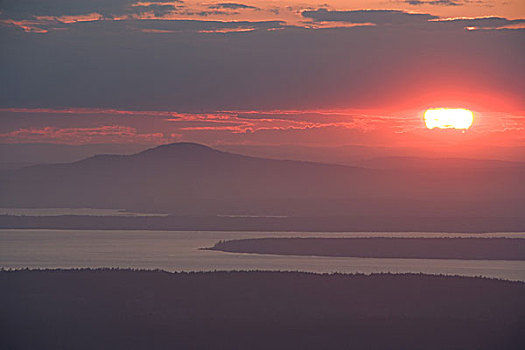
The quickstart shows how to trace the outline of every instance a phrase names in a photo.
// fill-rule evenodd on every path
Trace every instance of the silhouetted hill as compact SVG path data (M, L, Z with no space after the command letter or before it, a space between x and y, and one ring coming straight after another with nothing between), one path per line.
M522 331L525 320L525 283L473 278L405 274L401 275L380 274L370 275L323 275L300 273L256 272L170 273L156 271L88 270L28 271L0 272L0 340L5 349L228 349L429 349L460 349L465 350L524 349L525 337Z
M293 144L270 145L226 144L221 143L213 147L220 150L233 153L263 158L299 160L348 165L356 165L360 161L376 158L407 158L449 158L490 159L508 161L525 162L525 147L521 146L507 147L498 147L480 144L476 144L471 147L456 147L452 146L420 149L412 147L347 145L335 146L309 146ZM76 145L45 143L20 143L12 144L0 143L0 168L7 169L18 163L19 167L26 165L50 163L61 163L77 161L98 154L133 154L155 146L153 145L129 143L125 144L88 144ZM6 166L1 163L11 163Z
M17 163L21 166L26 165L48 163L62 163L80 160L91 156L95 154L105 153L126 154L132 154L150 147L152 145L140 144L92 144L74 145L47 143L16 143L10 144L4 143L0 143L0 167L7 169L2 163L8 163L13 164Z
M165 211L183 215L227 214L314 215L447 215L517 217L521 215L525 206L525 170L521 168L499 168L481 169L469 168L380 170L307 162L265 159L238 155L191 143L178 143L156 147L133 155L101 155L66 164L42 165L0 172L0 205L8 207L73 207L116 208L151 211Z

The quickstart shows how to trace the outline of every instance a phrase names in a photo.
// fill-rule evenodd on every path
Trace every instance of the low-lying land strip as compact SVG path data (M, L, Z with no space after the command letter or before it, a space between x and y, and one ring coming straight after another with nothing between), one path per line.
M90 230L129 230L216 231L266 231L317 232L432 232L473 233L508 232L525 232L525 217L474 217L458 216L446 217L434 216L430 217L414 216L393 217L389 216L321 216L317 217L311 216L269 217L259 216L180 216L176 215L160 216L141 216L137 217L113 216L64 215L58 216L30 216L0 215L0 229L67 229Z
M408 258L431 259L501 260L525 260L525 239L515 238L260 238L258 239L246 239L223 241L208 249L228 252L286 255L348 257L381 258Z

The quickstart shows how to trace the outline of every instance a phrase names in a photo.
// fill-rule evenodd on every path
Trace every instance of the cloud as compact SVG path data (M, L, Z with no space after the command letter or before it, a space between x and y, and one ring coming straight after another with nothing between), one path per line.
M189 131L225 131L235 133L257 132L265 130L285 130L292 129L296 130L322 128L350 128L364 131L375 129L379 125L401 125L405 122L404 118L388 117L360 113L350 110L298 110L220 111L205 113L186 113L162 111L146 111L90 109L23 109L16 108L0 110L4 123L0 130L4 129L2 136L10 141L29 142L35 138L58 137L62 139L75 135L80 137L89 133L93 133L99 136L138 134L137 130L141 130L141 134L152 136L158 134L183 133ZM114 126L101 128L99 123L104 123ZM49 116L53 119L53 125L49 126ZM127 125L118 128L113 125ZM33 125L28 129L26 125Z
M397 108L449 101L486 105L490 102L492 108L515 109L523 105L522 93L525 89L525 53L521 48L524 30L464 30L468 26L490 29L494 26L514 25L524 21L499 18L444 19L428 14L412 14L399 11L319 11L311 11L311 18L365 22L373 21L376 26L314 30L290 26L278 21L211 21L146 19L100 20L69 23L51 20L43 29L49 31L44 34L12 29L3 31L2 36L4 50L0 50L0 107L37 107L48 108L71 107L135 110L175 110L181 112L264 109L368 108L372 106Z
M460 2L452 0L403 0L403 2L408 4L416 6L417 5L426 5L445 6L459 6L464 5L464 2Z
M225 21L210 21L188 20L131 20L127 22L127 28L152 29L168 30L175 32L221 32L249 30L267 30L283 28L286 24L281 21L262 21L258 22L244 21L233 21L229 22ZM115 29L124 27L120 23L117 23Z
M44 1L36 0L2 0L2 14L8 18L23 19L32 18L36 16L66 16L83 15L91 13L98 13L107 17L112 17L116 15L120 15L126 12L134 12L132 5L137 2L134 0L48 0Z
M399 2L408 4L414 6L421 6L425 5L436 6L452 7L469 5L470 4L483 5L488 7L492 7L493 5L491 1L481 0L396 0Z
M503 29L521 25L525 23L525 19L514 19L512 20L501 17L453 18L442 18L424 13L413 13L397 10L367 10L345 11L332 11L324 9L303 11L302 16L313 20L317 22L339 22L357 24L370 23L379 26L386 26L395 28L411 26L423 30L478 29Z
M483 118L475 124L468 134L450 133L443 139L443 133L425 131L418 110L392 111L341 109L303 110L266 110L220 111L205 113L184 113L171 111L108 109L30 109L0 109L0 143L17 143L48 142L76 144L97 143L116 143L157 144L183 140L208 144L231 143L335 145L349 144L372 145L409 145L417 148L421 145L429 145L435 149L436 143L453 141L462 142L466 139L476 144L493 145L523 145L523 132L525 125L525 118L514 115L498 113L483 113Z
M247 9L256 10L260 10L260 8L254 6L237 3L218 3L216 4L212 4L208 6L209 8L214 9L223 9L238 10Z
M41 22L33 21L3 21L4 27L19 28L26 32L46 33L59 30L66 30L72 35L77 35L86 31L94 35L102 35L105 33L121 33L126 36L132 37L131 32L164 33L182 33L186 32L205 33L218 33L237 32L259 30L271 30L285 28L285 23L281 21L262 21L258 22L244 21L230 21L178 20L150 19L138 19L106 20L91 19L79 20L76 17L77 21L65 22L57 20L53 20Z
M144 134L180 132L190 130L225 130L236 132L271 130L326 128L331 127L353 129L364 132L376 129L402 131L404 132L424 127L420 119L420 110L394 111L339 109L299 110L271 110L219 111L204 113L184 113L173 111L135 110L99 109L72 109L13 108L9 109L0 109L0 114L4 122L0 129L5 135L25 137L27 133L16 130L28 131L26 125L32 125L34 130L62 129L68 130L67 126L75 126L75 130L86 132L134 132L138 130ZM521 130L525 129L525 117L502 113L492 116L492 123L488 120L477 121L475 129L485 131ZM98 127L102 123L109 125L125 125L125 129ZM48 125L51 119L54 125Z
M176 6L171 4L166 5L162 4L149 4L145 5L133 6L133 10L137 11L139 13L151 12L157 17L162 17L169 13L174 11L176 8Z
M8 133L0 134L0 142L7 143L21 143L46 142L75 144L98 143L159 143L172 142L177 139L179 135L174 134L167 137L162 133L140 133L134 128L125 126L113 125L107 125L91 128L58 128L54 127L34 128L19 129Z
M460 28L475 29L503 29L515 26L525 25L525 19L518 19L510 20L505 18L499 17L482 17L480 18L462 18L440 19L433 22L437 24L452 26Z
M231 15L239 13L235 10L261 10L254 6L237 3L197 4L193 2L191 9L184 5L182 0L165 0L146 2L135 0L48 0L44 1L34 0L4 0L2 5L1 17L12 21L29 20L56 19L60 21L64 16L72 20L76 17L83 16L97 17L99 19L129 19L138 16L151 15L155 18L162 18L169 14L191 16ZM205 9L215 10L210 11Z
M221 10L203 11L193 11L189 10L191 11L186 11L183 13L192 16L194 15L202 17L212 16L221 15L229 15L238 14L238 12L226 11Z
M261 9L254 6L237 3L218 3L206 5L206 8L211 10L198 11L192 10L187 10L183 13L190 15L195 15L203 17L205 16L226 15L236 15L240 14L242 10L253 10L260 11Z
M162 143L177 137L200 142L320 143L387 143L422 126L418 114L428 106L454 105L483 111L475 130L523 133L525 103L522 97L525 86L523 28L525 20L499 17L467 18L443 18L427 13L412 13L394 10L337 11L324 9L303 11L300 25L290 26L281 21L255 21L187 20L202 10L212 16L239 13L268 19L268 11L207 2L193 8L175 1L144 2L117 0L93 1L67 0L4 0L0 20L3 24L0 57L0 134L0 142L129 142ZM294 10L283 10L281 18L299 13ZM398 114L409 109L410 115Z
M428 14L418 14L395 10L366 10L344 11L332 11L325 9L320 9L316 10L309 10L301 12L303 17L322 22L337 22L360 23L372 23L378 25L390 25L394 24L399 25L407 25L424 23L432 19L438 19L438 17Z

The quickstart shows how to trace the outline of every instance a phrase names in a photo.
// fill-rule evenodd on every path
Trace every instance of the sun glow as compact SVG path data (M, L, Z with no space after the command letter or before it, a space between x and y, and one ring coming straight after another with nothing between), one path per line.
M427 128L430 129L436 128L449 129L468 129L472 125L474 116L472 112L469 110L461 108L433 108L425 111L424 116L424 120Z

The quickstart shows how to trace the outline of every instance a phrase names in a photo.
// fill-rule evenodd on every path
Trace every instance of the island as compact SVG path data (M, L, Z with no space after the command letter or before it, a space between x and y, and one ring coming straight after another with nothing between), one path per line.
M455 259L478 260L525 260L525 239L519 238L401 238L384 237L380 238L264 238L231 240L218 242L212 247L207 249L226 252L310 256L351 257L374 258L404 258L427 259Z

